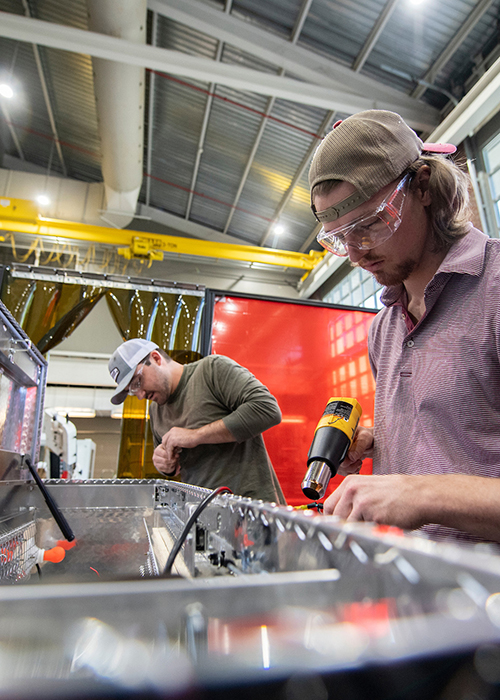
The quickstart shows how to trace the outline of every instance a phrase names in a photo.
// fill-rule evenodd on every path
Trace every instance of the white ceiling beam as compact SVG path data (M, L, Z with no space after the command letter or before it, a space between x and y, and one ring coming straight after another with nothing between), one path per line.
M20 142L13 124L11 120L9 111L6 104L7 98L0 97L0 109L2 112L3 116L20 159L24 161L25 157Z
M430 129L439 122L437 110L415 101L414 108L403 109L382 99L375 100L356 94L347 92L344 88L337 89L327 88L238 66L217 63L209 59L194 57L180 52L139 44L123 39L0 11L0 36L72 52L82 53L116 62L148 68L207 82L214 82L238 89L276 97L326 109L333 109L351 114L363 110L376 108L395 109L415 128Z
M196 0L148 0L149 9L241 49L293 74L312 85L320 85L326 90L352 97L356 94L360 100L356 109L344 109L338 102L320 106L350 113L373 107L397 111L415 128L426 130L424 122L437 124L440 116L436 110L382 83L355 72L350 68L279 37L239 18L224 13ZM252 92L263 92L252 87L248 87ZM268 74L259 73L265 81ZM225 82L213 77L214 82ZM266 94L280 95L268 91ZM307 104L312 103L294 98ZM361 106L368 103L370 107ZM281 78L283 82L289 79Z
M291 35L290 40L292 44L296 44L302 31L303 27L305 23L313 0L303 0L303 2L296 19Z
M427 140L433 142L449 142L458 145L467 137L472 135L488 120L500 110L500 57L472 88L436 129L432 132Z
M323 226L318 221L314 227L308 237L300 247L299 252L308 252L315 240L317 235Z
M353 71L358 72L362 69L372 50L386 26L399 0L388 0L375 24L372 28L361 50L355 60L352 66Z
M195 158L195 162L192 171L191 180L185 214L185 218L189 220L194 197L194 193L199 172L203 152L214 99L215 88L215 84L211 83L208 88L208 92L204 110L201 129L199 135L198 144ZM220 61L223 49L223 42L218 42L215 58L216 63Z
M308 105L350 113L373 108L396 109L415 128L430 129L439 122L437 111L421 103L414 101L414 107L405 109L392 103L388 103L379 95L380 99L376 100L352 93L343 88L337 89L327 88L234 65L217 63L209 59L195 57L179 52L136 43L119 38L4 12L0 12L0 36L72 52L82 53L116 62L143 67L204 81L227 85L234 88L277 97ZM222 18L227 16L223 13L219 13Z
M297 47L295 43L277 36L233 15L226 16L219 10L197 0L148 0L148 8L171 19L236 47L287 71L306 81L326 87L338 88L340 86L358 94L377 99L382 94L387 98L401 99L407 96L399 92L365 76L359 76L348 67L302 47Z

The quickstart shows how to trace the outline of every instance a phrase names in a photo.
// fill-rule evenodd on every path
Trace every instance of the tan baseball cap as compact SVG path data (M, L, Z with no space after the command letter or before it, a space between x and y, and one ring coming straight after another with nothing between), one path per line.
M309 173L309 183L311 191L316 184L326 180L337 180L351 183L357 189L355 193L336 205L318 213L312 203L312 210L318 220L323 223L333 221L352 210L371 197L388 184L396 179L420 156L423 151L445 154L456 152L456 147L450 144L423 143L416 133L407 125L400 115L386 110L368 110L353 115L342 121L337 122L333 128L321 142L314 154Z

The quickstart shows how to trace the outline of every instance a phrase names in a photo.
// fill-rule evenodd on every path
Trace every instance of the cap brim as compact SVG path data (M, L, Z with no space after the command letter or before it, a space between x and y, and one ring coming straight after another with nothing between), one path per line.
M134 367L124 378L119 384L116 388L110 400L113 405L118 405L124 402L128 394L128 387L135 373L136 367Z
M424 143L422 147L422 151L435 153L446 154L451 154L457 152L457 148L454 144L440 143Z

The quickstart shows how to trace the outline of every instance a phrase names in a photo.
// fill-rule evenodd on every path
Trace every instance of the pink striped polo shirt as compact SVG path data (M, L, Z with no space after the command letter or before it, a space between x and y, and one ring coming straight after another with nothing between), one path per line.
M500 240L492 239L472 227L469 233L453 245L425 291L425 314L415 326L409 321L403 302L403 285L384 289L382 300L386 307L374 319L369 332L369 355L376 383L373 474L436 474L459 473L490 477L500 477ZM435 524L423 528L431 537L451 537L467 540L477 539Z

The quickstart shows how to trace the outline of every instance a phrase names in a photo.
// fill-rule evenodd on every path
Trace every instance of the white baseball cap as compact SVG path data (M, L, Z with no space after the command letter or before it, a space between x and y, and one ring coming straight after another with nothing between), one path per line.
M109 360L108 367L111 376L118 385L111 399L111 403L118 405L123 403L128 394L128 387L133 377L139 363L147 357L151 352L159 347L156 343L142 339L136 338L124 342L117 348Z

